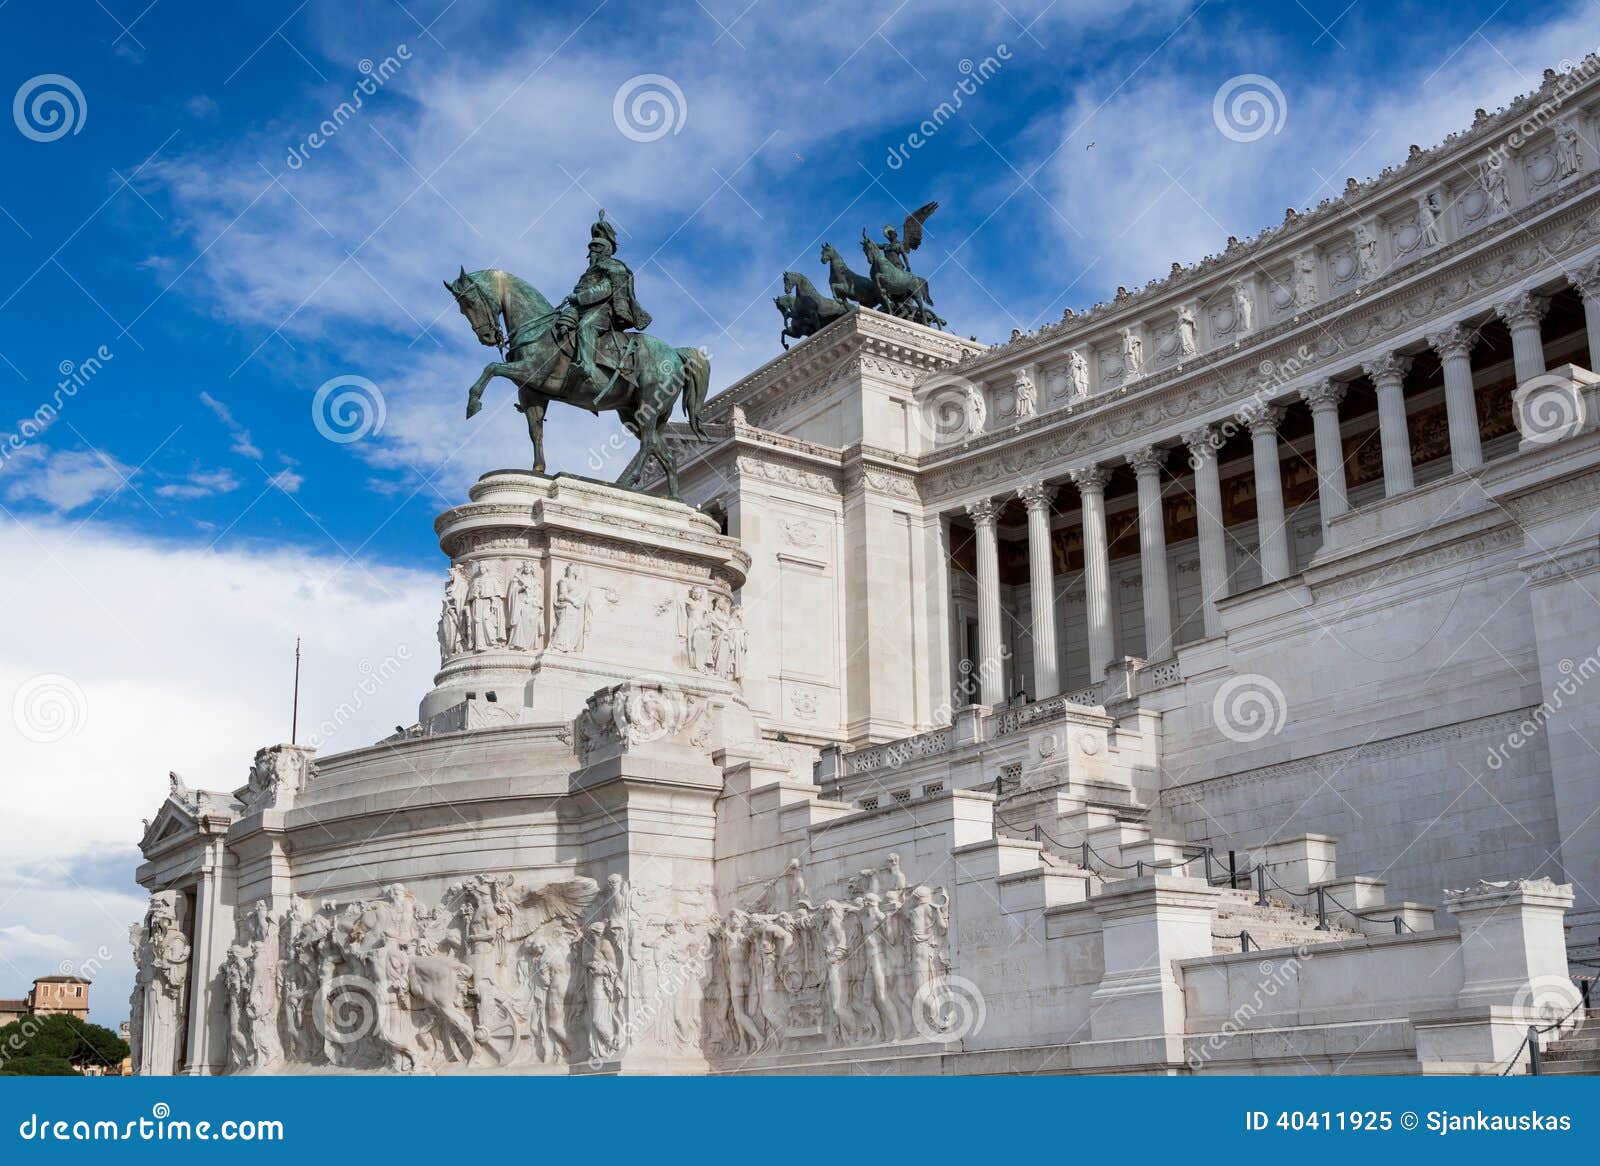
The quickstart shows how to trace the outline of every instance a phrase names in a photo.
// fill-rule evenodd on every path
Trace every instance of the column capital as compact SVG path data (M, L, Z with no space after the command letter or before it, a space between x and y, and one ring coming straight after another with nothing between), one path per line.
M994 498L983 498L965 504L965 511L978 527L993 527L997 520L1001 507Z
M1312 409L1313 413L1330 410L1336 412L1346 395L1347 387L1345 383L1328 378L1314 384L1302 387L1299 391L1302 400Z
M1409 371L1413 362L1411 357L1391 352L1363 364L1363 372L1379 387L1388 382L1398 385Z
M1128 465L1133 468L1140 477L1151 476L1158 476L1165 463L1167 451L1152 444L1143 447L1127 454L1125 459Z
M1510 327L1536 325L1541 321L1549 306L1549 297L1528 291L1521 291L1495 305L1495 314Z
M1016 490L1016 497L1024 502L1029 511L1048 510L1055 491L1055 487L1041 480L1023 485Z
M1443 359L1462 358L1469 357L1471 350L1479 338L1478 330L1457 322L1427 336L1427 344Z
M1218 453L1218 440L1215 428L1209 424L1182 432L1181 438L1191 454L1191 460L1198 458L1205 459L1215 459Z
M1250 429L1253 435L1260 433L1275 433L1285 413L1281 407L1266 402L1252 401L1241 407L1238 416Z
M1084 467L1068 470L1068 477L1082 494L1101 494L1111 475L1111 468L1096 463Z
M1577 268L1568 274L1569 283L1586 298L1600 298L1600 257L1595 257Z

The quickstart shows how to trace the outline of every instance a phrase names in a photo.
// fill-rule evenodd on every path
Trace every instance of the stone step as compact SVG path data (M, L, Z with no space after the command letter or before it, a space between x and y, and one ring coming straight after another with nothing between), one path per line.
M1585 1035L1567 1036L1549 1045L1547 1054L1553 1058L1566 1059L1581 1059L1587 1057L1600 1057L1600 1035Z
M1572 1075L1593 1075L1600 1076L1600 1058L1586 1060L1564 1061L1543 1060L1541 1066L1541 1075L1557 1076Z

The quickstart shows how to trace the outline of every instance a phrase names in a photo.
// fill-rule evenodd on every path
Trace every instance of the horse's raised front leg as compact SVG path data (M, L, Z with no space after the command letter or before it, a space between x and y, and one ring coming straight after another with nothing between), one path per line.
M469 391L466 415L470 419L482 409L482 396L489 381L496 377L503 377L521 385L525 380L525 374L530 371L530 362L522 361L514 363L492 362L487 364Z

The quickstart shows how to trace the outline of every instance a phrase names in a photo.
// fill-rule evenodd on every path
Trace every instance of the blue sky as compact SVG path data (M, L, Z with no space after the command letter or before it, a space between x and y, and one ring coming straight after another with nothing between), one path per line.
M361 667L404 652L407 670L329 739L353 746L410 719L426 682L440 564L430 521L486 469L529 463L525 434L502 381L475 422L462 420L465 391L486 359L439 282L462 267L505 266L557 299L581 273L589 222L605 206L661 337L709 350L717 389L780 352L772 296L786 267L818 277L821 240L857 256L854 240L931 198L942 202L918 262L954 330L995 342L1199 258L1404 157L1538 83L1540 71L1600 46L1600 9L1589 3L1152 2L1011 0L853 0L801 5L755 0L658 5L471 4L464 0L326 0L224 6L179 0L13 0L0 6L0 89L25 99L0 138L0 435L0 546L8 611L30 611L0 646L0 697L18 700L39 677L65 678L71 733L43 742L0 719L0 773L23 847L0 888L0 996L28 971L87 958L139 911L125 877L133 841L176 767L195 785L236 786L255 746L282 736L288 644L307 636L311 717L351 704ZM1281 126L1255 142L1225 138L1212 117L1217 90L1244 73L1265 76L1281 93ZM383 403L383 425L356 441L331 442L313 421L316 390L336 377L364 377ZM562 410L548 427L553 467L614 476L619 466L591 463L611 425ZM672 131L649 141L614 108L645 75L668 78ZM900 166L887 159L981 61L1000 64ZM27 122L26 96L51 73L71 80L71 132ZM315 149L307 139L372 74L360 111ZM43 428L30 422L45 403L61 406ZM83 381L62 395L63 367Z

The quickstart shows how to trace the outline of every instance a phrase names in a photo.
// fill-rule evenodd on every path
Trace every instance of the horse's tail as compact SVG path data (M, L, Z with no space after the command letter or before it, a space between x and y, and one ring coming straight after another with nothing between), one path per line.
M677 352L682 360L685 383L683 395L683 403L690 430L703 439L710 439L702 425L701 414L709 382L709 361L703 352L697 348L678 348Z
M926 302L931 306L935 302L931 294L930 288L926 279L921 279L921 289L922 295Z

